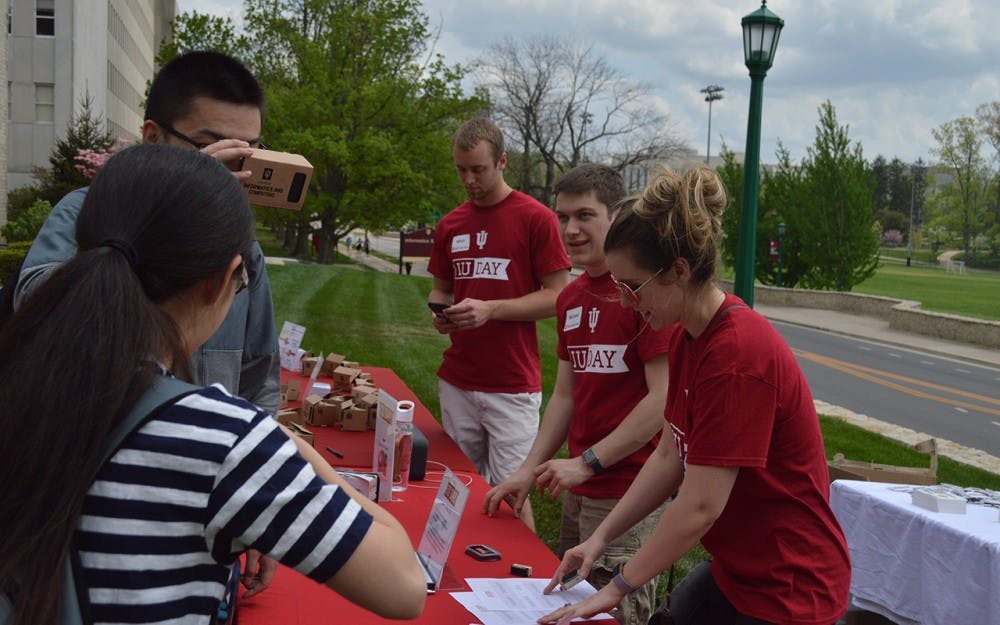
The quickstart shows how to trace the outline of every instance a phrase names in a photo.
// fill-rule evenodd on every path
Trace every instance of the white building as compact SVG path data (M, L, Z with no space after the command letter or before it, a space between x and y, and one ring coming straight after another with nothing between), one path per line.
M57 138L64 136L71 116L79 110L79 102L89 94L93 113L107 119L109 130L117 137L138 140L143 118L143 102L147 83L154 74L154 56L176 13L176 0L8 0L8 32L6 52L6 96L6 170L5 175L8 190L31 183L33 166L47 167L49 154ZM0 225L6 221L6 196L4 192L0 209Z

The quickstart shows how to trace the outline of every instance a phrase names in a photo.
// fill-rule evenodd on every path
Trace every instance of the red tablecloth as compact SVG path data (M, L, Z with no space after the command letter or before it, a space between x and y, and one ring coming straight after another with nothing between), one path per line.
M393 371L381 368L364 368L372 373L375 383L398 400L409 399L415 401L414 422L428 439L428 458L443 463L470 483L470 495L448 560L441 591L428 596L423 614L416 622L437 625L463 625L475 622L474 616L448 595L450 591L469 591L464 579L468 577L508 577L511 563L532 565L534 578L551 575L559 564L555 555L505 505L492 519L481 513L481 505L489 486L428 411ZM348 602L327 587L314 582L290 569L281 567L271 585L265 592L240 602L238 620L240 625L294 625L365 624L389 622ZM430 462L425 480L413 482L407 491L395 494L399 500L381 504L405 526L414 545L418 544L427 520L440 477L440 467ZM371 467L374 435L370 432L342 432L337 428L306 427L315 433L315 446L335 466ZM464 554L465 546L473 543L485 543L499 550L503 558L494 562L479 562ZM328 444L346 456L340 460L325 450ZM304 379L283 371L283 379Z

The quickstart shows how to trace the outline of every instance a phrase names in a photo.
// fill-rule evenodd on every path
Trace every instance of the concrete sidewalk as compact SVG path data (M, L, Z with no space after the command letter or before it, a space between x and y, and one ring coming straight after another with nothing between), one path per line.
M937 338L915 333L890 329L889 321L873 316L855 314L801 307L789 307L755 304L754 309L771 320L786 322L854 337L928 352L936 355L974 362L979 364L1000 368L1000 351L969 344Z

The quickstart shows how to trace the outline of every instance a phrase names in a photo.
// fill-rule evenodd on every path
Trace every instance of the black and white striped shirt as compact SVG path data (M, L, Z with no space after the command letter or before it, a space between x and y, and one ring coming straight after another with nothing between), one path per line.
M101 469L86 498L75 538L94 623L206 624L217 609L232 562L248 548L256 549L322 583L331 578L352 554L370 526L373 518L341 490L319 478L270 416L215 385L185 397L133 433Z

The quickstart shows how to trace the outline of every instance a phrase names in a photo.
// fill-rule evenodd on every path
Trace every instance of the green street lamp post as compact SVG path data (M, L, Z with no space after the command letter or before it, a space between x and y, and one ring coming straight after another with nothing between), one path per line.
M754 292L755 254L759 185L760 143L763 84L767 71L771 67L784 21L765 7L767 0L763 0L760 8L742 19L745 63L751 77L751 89L744 166L744 177L736 265L735 294L752 307Z
M776 286L780 288L782 285L782 272L783 246L783 241L786 231L786 225L783 221L778 223L778 256L777 271Z

